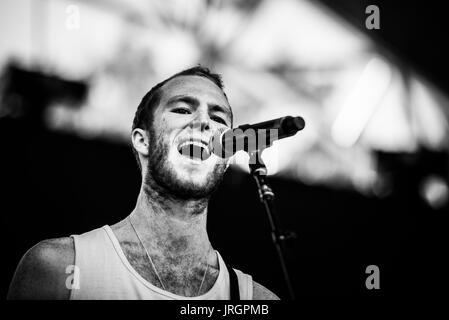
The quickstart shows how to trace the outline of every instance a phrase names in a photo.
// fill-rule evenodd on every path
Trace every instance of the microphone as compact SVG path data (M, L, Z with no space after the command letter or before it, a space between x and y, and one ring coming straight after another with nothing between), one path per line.
M305 122L302 117L297 117L288 116L254 124L245 124L233 129L229 129L220 132L212 137L209 145L212 153L222 158L228 158L235 154L238 151L243 150L249 153L255 151L260 151L271 146L274 141L295 135L299 131L305 127Z

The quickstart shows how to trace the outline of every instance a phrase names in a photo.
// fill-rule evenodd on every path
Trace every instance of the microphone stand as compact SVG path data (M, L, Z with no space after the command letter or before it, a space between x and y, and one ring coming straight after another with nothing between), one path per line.
M250 159L249 164L250 173L254 178L256 182L259 194L260 200L263 204L269 220L271 228L272 239L278 255L284 278L288 291L290 299L294 301L295 296L288 271L285 258L285 242L289 237L280 231L279 224L274 201L275 196L273 191L269 185L266 177L267 173L267 169L261 157L262 150L257 150L249 152Z

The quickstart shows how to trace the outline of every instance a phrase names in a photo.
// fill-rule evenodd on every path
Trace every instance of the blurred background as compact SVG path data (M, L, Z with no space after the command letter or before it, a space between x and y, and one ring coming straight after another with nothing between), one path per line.
M287 259L296 296L336 295L341 296L439 293L447 289L447 226L449 210L449 114L448 49L444 47L447 30L443 7L433 0L422 3L390 1L231 0L148 1L144 0L1 0L0 5L0 203L3 244L1 295L5 296L16 266L25 251L40 240L82 233L121 220L133 209L140 185L140 175L129 146L129 136L134 113L143 95L155 84L181 70L199 63L222 74L227 94L234 111L234 125L253 123L287 115L303 116L307 127L295 136L278 142L264 153L277 202L282 227L298 235L287 243ZM211 202L207 224L211 241L229 263L247 273L283 298L287 293L271 238L268 220L258 199L255 183L248 174L244 153L238 153L239 160L227 173L223 183ZM380 290L366 290L367 265L377 265L380 269ZM380 29L367 29L367 5L376 5L380 10Z

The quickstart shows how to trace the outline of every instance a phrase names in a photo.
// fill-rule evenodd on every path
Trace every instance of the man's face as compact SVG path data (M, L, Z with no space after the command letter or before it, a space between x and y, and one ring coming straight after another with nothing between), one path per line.
M219 185L226 169L226 161L214 155L210 155L207 149L210 138L218 131L231 127L231 112L228 102L220 88L207 78L196 76L181 76L171 80L162 87L162 93L159 105L154 111L154 121L149 133L149 152L147 172L145 179L146 183L150 185L156 184L168 191L171 195L185 199L197 199L209 196Z

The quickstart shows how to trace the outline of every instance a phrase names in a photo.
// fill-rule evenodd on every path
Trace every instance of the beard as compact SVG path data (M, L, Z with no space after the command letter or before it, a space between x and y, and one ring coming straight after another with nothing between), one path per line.
M160 196L184 200L195 200L208 199L211 195L219 186L226 170L226 163L221 162L217 162L209 176L204 183L196 183L190 180L185 180L181 179L175 169L168 160L170 146L163 143L162 133L157 137L152 127L149 130L149 155L146 174L144 182L152 190L157 192ZM153 194L148 196L155 196Z

